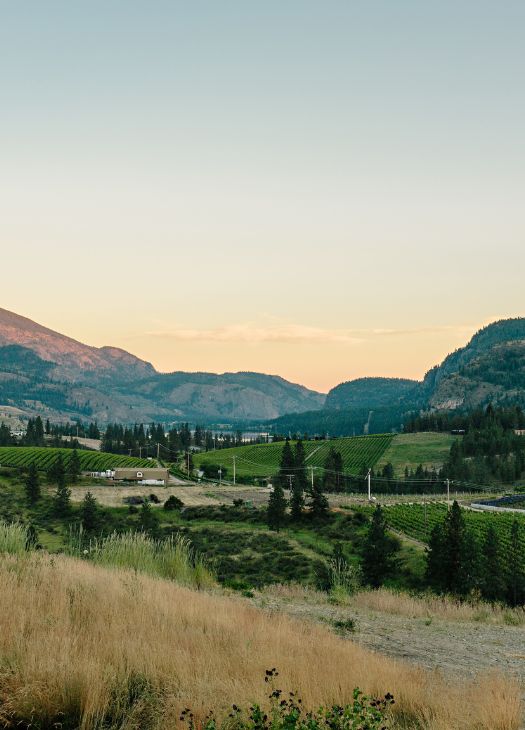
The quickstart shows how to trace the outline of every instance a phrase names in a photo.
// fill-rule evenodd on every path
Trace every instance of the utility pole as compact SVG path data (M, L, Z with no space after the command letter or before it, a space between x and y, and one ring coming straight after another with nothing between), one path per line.
M233 459L233 484L236 485L236 457L234 454Z
M218 470L219 478L219 486L221 486L222 482L222 466L220 465Z
M371 469L368 469L367 477L368 495L368 500L370 503L371 499Z
M189 477L190 471L190 454L188 450L187 455L187 471Z
M312 466L310 466L311 480L311 489L313 493L314 487L314 467Z
M139 446L139 458L142 458L142 446Z
M450 481L447 477L446 481L447 491L447 507L449 511L450 509Z
M157 445L157 460L159 460L160 456L160 442L158 442Z

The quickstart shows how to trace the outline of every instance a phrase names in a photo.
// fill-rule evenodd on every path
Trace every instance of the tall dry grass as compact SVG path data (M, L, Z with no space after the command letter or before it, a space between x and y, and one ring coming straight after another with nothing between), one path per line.
M51 557L44 554L0 557L0 723L7 727L51 727L57 720L65 728L164 729L177 726L180 708L192 707L201 718L210 708L225 714L232 703L266 702L267 687L262 681L265 668L279 667L282 689L297 689L307 707L348 702L356 685L372 695L392 691L396 698L395 709L398 727L438 730L517 730L521 708L517 683L496 674L467 682L448 682L441 676L380 656L338 637L324 627L256 609L240 599L190 590L174 583L127 570L105 568L65 556Z
M385 588L374 590L360 590L353 593L347 591L345 595L335 595L345 606L388 614L403 616L409 618L436 618L451 621L477 622L498 625L525 626L525 607L512 608L498 604L491 604L480 600L462 601L447 595L442 596L429 594L420 596ZM268 597L299 604L327 604L333 602L333 596L299 584L275 584L264 588L260 593L263 598Z

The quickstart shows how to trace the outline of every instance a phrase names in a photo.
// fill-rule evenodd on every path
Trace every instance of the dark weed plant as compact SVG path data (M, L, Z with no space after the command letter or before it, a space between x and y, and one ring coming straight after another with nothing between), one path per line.
M190 709L184 709L179 717L189 730L387 730L391 725L388 718L389 708L394 702L393 695L387 694L381 698L373 698L362 693L358 688L354 688L352 702L345 705L334 705L328 708L321 707L315 711L305 711L302 705L302 700L292 691L285 697L282 690L275 687L275 678L280 674L273 668L265 671L265 682L270 685L271 692L268 696L270 703L267 713L259 704L254 704L246 710L234 704L227 718L219 723L213 713L209 713L202 724L197 723Z

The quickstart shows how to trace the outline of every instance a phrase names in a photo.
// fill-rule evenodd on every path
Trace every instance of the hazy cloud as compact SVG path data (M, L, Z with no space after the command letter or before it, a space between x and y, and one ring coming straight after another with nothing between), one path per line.
M367 341L386 336L407 336L425 334L452 333L468 336L476 329L472 326L441 326L407 329L359 329L323 328L291 323L274 323L263 325L252 323L239 323L208 329L177 327L170 329L162 329L144 332L140 336L168 339L185 342L239 342L256 344L261 343L337 343L349 345L359 345Z

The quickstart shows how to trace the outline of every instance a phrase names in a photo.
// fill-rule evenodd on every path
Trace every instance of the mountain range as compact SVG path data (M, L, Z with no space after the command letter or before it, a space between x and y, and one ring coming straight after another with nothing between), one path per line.
M525 317L496 321L477 332L466 346L448 355L441 364L429 370L422 381L394 378L361 378L342 383L329 391L323 409L297 414L287 414L272 421L270 425L277 432L285 433L289 431L343 435L355 433L377 433L399 429L409 415L422 410L429 411L469 410L489 403L525 405Z
M220 423L256 421L280 430L302 430L337 433L376 432L398 428L408 413L424 409L439 410L466 409L489 403L512 402L525 404L525 318L501 320L481 329L466 346L455 351L428 372L422 381L397 378L360 378L336 385L326 396L277 376L251 372L224 373L186 372L160 373L149 363L119 348L89 346L4 309L0 309L0 409L19 409L23 415L40 414L55 420L79 418L85 420L132 422L183 420Z
M152 365L119 348L109 347L91 347L4 309L0 309L0 405L19 408L26 414L38 413L52 419L76 418L97 420L101 423L109 421L133 422L137 421L201 420L225 422L257 418L271 419L284 413L319 408L324 404L325 396L277 376L248 372L218 374L174 372L167 374L157 372Z

